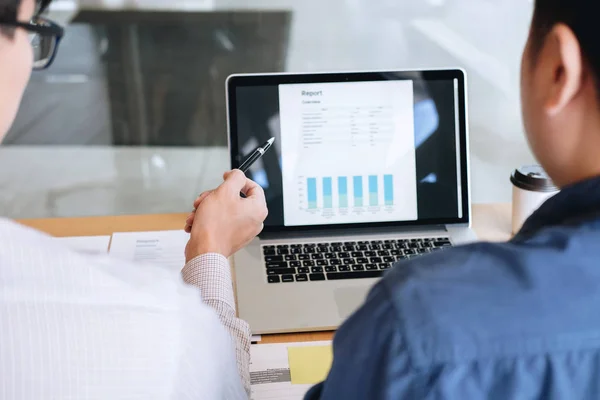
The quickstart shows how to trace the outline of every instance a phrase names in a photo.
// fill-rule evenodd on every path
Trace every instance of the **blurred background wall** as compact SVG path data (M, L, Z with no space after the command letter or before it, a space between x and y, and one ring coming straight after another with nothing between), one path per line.
M197 194L219 183L222 171L228 167L225 110L224 83L228 74L246 72L300 72L313 71L463 67L469 76L472 189L474 202L505 202L510 200L509 174L514 167L534 161L523 136L519 97L519 65L532 11L532 1L517 0L151 0L141 1L55 0L48 16L68 26L57 60L50 70L33 74L16 122L0 148L0 214L14 218L176 212L186 211Z

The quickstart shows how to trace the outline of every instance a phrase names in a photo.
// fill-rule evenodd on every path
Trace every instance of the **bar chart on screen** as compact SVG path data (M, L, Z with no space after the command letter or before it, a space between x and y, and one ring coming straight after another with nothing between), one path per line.
M394 176L390 174L381 176L379 175L331 177L308 177L303 181L299 182L300 186L305 186L305 199L301 200L301 204L306 204L306 209L311 210L352 210L355 212L362 212L369 209L394 206ZM363 190L365 179L368 183L368 191ZM352 195L349 199L348 190L349 186L352 187ZM337 182L336 189L334 194L334 182ZM300 189L298 193L304 193L304 190ZM353 182L349 185L349 181ZM383 186L383 190L379 189Z
M377 222L399 220L413 220L417 218L416 199L411 198L409 190L402 190L406 180L401 174L385 173L371 174L353 174L324 176L320 175L298 176L295 191L297 209L294 214L304 221L313 221L327 224L336 223Z

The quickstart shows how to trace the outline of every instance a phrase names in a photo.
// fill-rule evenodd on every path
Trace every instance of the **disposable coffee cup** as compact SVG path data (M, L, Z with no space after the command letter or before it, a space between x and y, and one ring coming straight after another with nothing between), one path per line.
M511 182L513 183L512 222L512 228L513 234L518 233L527 219L547 200L558 193L559 190L541 166L533 165L535 166L525 166L515 170L511 177Z

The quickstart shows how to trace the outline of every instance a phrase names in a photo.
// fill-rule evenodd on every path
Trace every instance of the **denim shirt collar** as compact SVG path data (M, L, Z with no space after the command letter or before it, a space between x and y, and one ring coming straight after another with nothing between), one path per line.
M600 176L563 188L564 189L555 196L546 201L525 223L523 227L513 240L516 242L525 240L531 237L544 228L554 226L579 226L586 222L600 221Z

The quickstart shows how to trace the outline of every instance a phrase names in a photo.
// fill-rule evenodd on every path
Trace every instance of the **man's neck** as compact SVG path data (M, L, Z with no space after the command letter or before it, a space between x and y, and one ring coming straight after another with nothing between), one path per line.
M585 122L581 127L581 132L577 135L580 139L577 149L568 166L565 170L562 182L560 182L561 186L567 186L593 178L600 176L600 113L593 118L587 118Z

